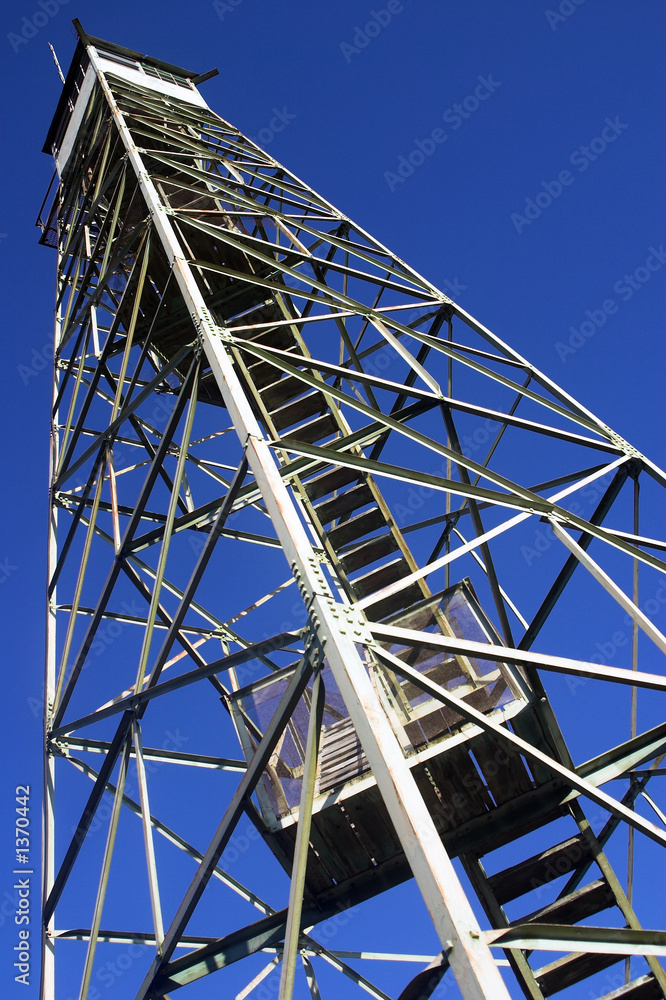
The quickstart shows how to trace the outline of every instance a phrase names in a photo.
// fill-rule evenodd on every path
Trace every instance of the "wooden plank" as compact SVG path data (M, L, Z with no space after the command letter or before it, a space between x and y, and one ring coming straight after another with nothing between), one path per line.
M567 988L623 960L622 956L596 953L581 953L568 955L534 973L537 982L545 997L550 996Z
M330 888L332 881L330 874L324 867L314 851L310 849L308 856L306 874L306 886L309 892L315 895ZM296 831L296 827L294 826L270 834L268 840L271 847L274 840L276 848L275 853L289 875L293 858Z
M327 408L327 403L323 394L317 391L312 391L307 394L272 411L271 416L274 425L278 431L282 431L316 414L322 414Z
M442 809L441 793L438 786L436 788L432 774L426 763L412 770L416 783L435 823L438 833L442 834L448 827L448 820Z
M344 804L347 813L354 824L359 838L363 843L368 854L373 857L377 865L403 855L402 848L394 829L384 802L376 786L372 786L346 800Z
M499 805L515 798L524 792L531 790L534 786L531 778L520 755L508 743L500 742L498 738L492 734L487 733L474 739L471 749L495 801Z
M365 597L410 574L411 570L405 558L401 556L366 574L351 581L356 597Z
M326 412L323 416L317 418L289 432L285 437L289 437L296 441L314 444L330 437L339 431L339 427L334 417L330 412Z
M607 908L615 905L616 900L611 888L603 877L594 881L519 920L512 921L517 924L532 922L572 925L592 916Z
M297 344L292 332L286 325L267 330L263 330L258 333L252 333L250 330L250 335L243 337L243 332L239 331L237 335L248 341L256 344L279 349L287 351L291 348L296 348ZM278 315L276 310L273 315Z
M652 974L650 974L639 978L603 996L598 1000L663 1000L664 993Z
M513 718L511 724L515 734L533 745L550 753L556 759L560 759L557 751L550 743L533 708L529 706ZM529 767L538 784L544 784L552 780L552 773L548 769L534 761L529 761Z
M352 483L357 483L362 476L358 469L345 466L338 466L328 469L323 473L309 480L303 484L308 498L313 502Z
M378 507L373 508L327 531L326 535L335 550L339 551L342 546L384 526L386 522L382 513Z
M383 557L398 549L398 541L392 533L388 533L376 536L355 547L341 557L341 561L345 572L349 573L369 565Z
M447 820L447 829L453 829L487 812L492 806L492 802L479 774L470 758L466 747L456 747L428 760L428 767L440 791L442 801L440 808Z
M543 885L573 871L594 858L592 851L582 833L489 877L488 882L498 902L502 905Z
M423 595L418 582L374 604L368 605L365 610L367 616L370 620L379 621L400 610L422 599Z
M374 502L374 498L368 485L363 482L357 486L329 500L323 502L315 506L317 516L321 522L325 524L342 516ZM384 523L382 518L379 524Z
M345 878L368 870L373 864L361 841L356 835L349 820L340 807L334 805L313 816L313 825L316 817L317 831L326 852L325 858L335 857L337 865L344 873ZM322 853L319 846L317 852Z
M331 881L339 883L349 878L350 870L337 850L331 850L328 841L322 834L321 830L323 813L330 811L325 809L322 813L313 813L310 837L310 844L319 857L320 863L331 876Z
M261 394L264 403L269 410L276 408L287 402L289 400L303 394L310 387L292 375L286 375L262 389Z

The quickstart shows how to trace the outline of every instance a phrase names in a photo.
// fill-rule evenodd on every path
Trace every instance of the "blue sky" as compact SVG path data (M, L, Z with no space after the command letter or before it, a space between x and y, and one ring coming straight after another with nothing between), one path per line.
M666 223L663 188L664 120L663 73L664 8L659 0L630 5L617 0L518 0L508 5L482 0L339 1L333 4L250 0L94 4L78 0L7 0L3 6L0 40L6 119L3 159L5 195L1 219L4 432L2 436L3 506L0 546L0 595L5 616L3 654L5 757L0 790L0 845L3 859L11 858L14 785L31 784L33 830L37 835L41 757L40 695L43 655L50 381L46 356L51 339L55 253L38 245L34 221L54 167L41 149L61 88L47 44L52 42L65 73L75 46L71 19L78 16L88 32L202 73L217 65L220 75L201 86L208 105L237 126L568 390L657 464L665 465L662 320L666 286ZM2 921L2 979L13 941ZM3 860L0 896L10 887L7 861ZM11 984L8 996L37 996ZM619 724L622 738L628 726L628 710Z

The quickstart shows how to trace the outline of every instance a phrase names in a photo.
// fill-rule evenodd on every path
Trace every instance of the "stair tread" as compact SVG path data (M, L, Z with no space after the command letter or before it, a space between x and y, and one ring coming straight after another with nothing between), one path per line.
M313 502L326 496L331 493L359 480L362 476L359 470L346 466L336 466L309 480L303 484L308 498Z
M358 515L329 530L327 534L328 539L336 551L342 546L386 525L385 517L379 507L374 507Z
M250 336L242 337L242 332L239 331L239 335L246 341L262 346L272 347L283 350L296 349L297 345L292 332L288 327L284 326L261 331Z
M531 923L566 924L572 925L607 908L615 903L615 898L611 888L605 879L601 878L586 885L521 919L512 922L516 924Z
M364 567L398 549L398 542L392 532L387 532L364 541L359 545L345 553L340 559L346 572L350 572Z
M412 570L402 554L400 557L385 564L351 581L354 590L358 597L364 597L374 593L386 586L410 574Z
M365 610L369 619L373 621L382 621L391 615L399 611L412 606L423 598L423 593L417 581L396 593L367 606Z
M322 414L327 408L327 402L322 393L315 390L296 399L270 411L271 418L276 429L281 430L292 426L316 414Z
M369 486L365 481L341 493L335 497L315 505L315 510L320 521L324 524L328 523L342 516L374 502L374 498ZM385 523L382 516L380 523Z
M545 997L550 996L586 979L612 965L624 960L624 956L614 954L588 953L581 952L569 954L534 971L534 976Z
M599 1000L663 1000L664 996L664 991L651 973L640 977L599 998Z
M338 431L339 427L332 413L329 411L311 421L289 431L284 437L289 438L295 441L301 441L307 443L317 443L325 439L330 437Z
M488 882L500 906L540 886L571 872L594 857L584 837L580 834L489 877Z
M304 393L309 387L299 379L292 375L287 375L271 383L262 389L262 398L266 406L270 410L276 408Z

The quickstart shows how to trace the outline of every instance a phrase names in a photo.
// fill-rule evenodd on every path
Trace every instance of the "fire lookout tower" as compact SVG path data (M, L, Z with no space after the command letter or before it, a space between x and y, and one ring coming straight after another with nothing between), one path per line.
M665 817L646 790L666 751L666 723L618 743L613 717L594 717L598 753L579 761L568 730L586 721L553 712L549 685L567 682L592 692L664 692L666 639L638 607L638 585L652 587L666 569L655 516L666 476L540 371L214 112L197 89L205 77L86 34L76 21L79 40L44 150L55 158L57 189L42 222L42 243L57 250L47 694L42 1000L61 995L56 977L76 974L80 1000L90 999L98 962L140 945L123 993L147 1000L189 989L193 996L257 997L268 975L279 977L280 1000L294 996L389 995L363 966L391 960L395 998L429 998L445 975L454 976L464 1000L543 999L664 1000L666 932L642 928L638 906L650 880L638 863L625 885L615 873L618 839L666 848ZM364 905L391 907L397 888L413 877L440 943L437 956L378 954L365 945ZM633 623L632 666L602 667L586 658L599 601L617 602ZM538 519L550 527L561 558L526 575L519 548ZM482 422L495 430L486 454L470 457L460 442ZM317 931L342 915L353 953ZM581 653L571 657L569 620L582 607ZM407 504L414 495L434 498L420 521ZM585 490L597 499L585 518L576 502Z

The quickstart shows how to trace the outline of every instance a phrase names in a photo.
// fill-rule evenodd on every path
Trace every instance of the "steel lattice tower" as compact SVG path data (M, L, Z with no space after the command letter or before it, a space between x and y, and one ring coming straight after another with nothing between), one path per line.
M638 605L666 570L656 514L666 478L653 464L492 333L211 110L196 89L202 77L85 34L76 21L79 41L44 151L55 156L59 184L41 238L58 253L54 384L47 689L43 1000L62 996L54 968L77 968L80 1000L94 1000L103 957L134 946L143 956L114 994L145 1000L189 990L192 996L258 997L279 976L279 996L390 996L364 972L363 961L401 958L368 952L364 908L381 894L388 915L395 889L413 876L442 947L432 964L391 965L401 1000L431 997L449 967L465 1000L547 996L664 999L666 933L641 928L639 866L630 865L628 883L616 876L618 848L666 847L664 817L646 789L666 750L666 723L642 733L635 724L638 689L664 693L666 640ZM596 756L582 761L546 692L564 683L600 694L599 706L634 704L634 730L626 740L612 706L593 719ZM631 622L633 669L598 664L591 655L598 607L619 604ZM559 558L527 569L521 551L535 525L547 526ZM317 930L339 917L358 952L343 952ZM478 425L494 429L487 453L464 447ZM414 498L432 497L428 518L417 519ZM330 968L340 983L326 989Z

